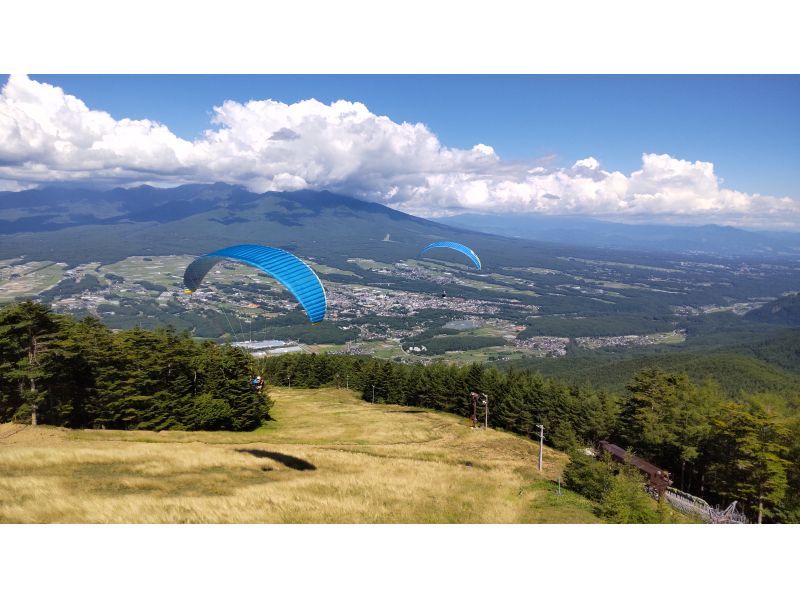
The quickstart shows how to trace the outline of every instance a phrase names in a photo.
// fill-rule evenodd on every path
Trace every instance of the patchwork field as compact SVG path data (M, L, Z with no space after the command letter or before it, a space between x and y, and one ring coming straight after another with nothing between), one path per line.
M332 389L304 390L274 389L274 421L251 433L76 431L55 428L0 425L0 522L9 523L144 523L302 523L541 523L596 522L589 501L566 490L558 495L557 483L567 456L545 448L543 474L536 472L536 443L496 430L471 430L464 418L417 409L365 403L349 391Z
M12 265L16 260L0 260L0 302L12 301L17 297L25 295L34 295L50 288L58 283L61 279L65 268L65 264L45 261L35 261Z

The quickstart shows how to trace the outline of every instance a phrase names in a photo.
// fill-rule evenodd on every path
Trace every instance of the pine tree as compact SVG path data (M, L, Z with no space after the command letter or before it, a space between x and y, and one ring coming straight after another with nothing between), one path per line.
M712 419L719 409L723 399L723 394L719 385L708 379L699 387L684 382L679 388L677 402L671 415L671 425L673 429L673 439L670 452L670 460L663 465L671 468L675 462L679 463L679 471L677 481L680 489L687 490L687 482L693 478L694 468L700 457L701 444L708 438L712 430ZM687 476L687 464L690 469Z
M794 416L789 418L786 425L788 444L786 457L790 464L787 468L787 489L784 500L780 507L783 514L784 521L792 523L800 523L800 416Z
M50 358L54 345L59 339L59 326L47 306L27 301L0 311L0 376L11 386L17 386L16 392L9 392L3 406L4 416L29 414L32 425L37 424L37 412L46 395L45 383L53 374L58 365L56 361Z
M714 433L710 440L709 450L713 452L713 460L709 468L709 477L718 496L728 501L737 500L744 503L748 511L755 514L758 522L775 514L788 489L787 470L789 463L784 457L788 431L775 418L764 413L761 409L730 402L722 405L720 415L714 422Z
M665 445L675 443L674 431L668 422L676 408L677 399L676 392L676 378L657 369L641 370L627 386L628 393L625 398L620 415L621 423L621 435L626 445L634 448L645 457L652 459L657 458Z

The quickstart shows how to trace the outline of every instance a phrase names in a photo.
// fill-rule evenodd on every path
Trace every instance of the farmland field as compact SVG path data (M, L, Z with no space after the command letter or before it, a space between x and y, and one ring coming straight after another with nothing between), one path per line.
M38 261L16 264L16 260L0 260L0 302L8 302L21 295L34 295L55 286L61 279L64 269L64 264L55 263L46 261Z

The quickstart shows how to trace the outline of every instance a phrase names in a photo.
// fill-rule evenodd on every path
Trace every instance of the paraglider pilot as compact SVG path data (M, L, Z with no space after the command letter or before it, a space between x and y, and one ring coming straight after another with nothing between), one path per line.
M264 380L261 375L256 375L251 381L251 386L254 391L259 392L263 391L264 384Z

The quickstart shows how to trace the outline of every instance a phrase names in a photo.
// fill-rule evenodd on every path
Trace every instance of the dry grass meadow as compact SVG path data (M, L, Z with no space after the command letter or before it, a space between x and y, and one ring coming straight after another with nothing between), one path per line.
M364 403L351 392L336 389L302 390L273 389L274 421L250 433L200 432L76 431L42 426L35 428L0 424L0 523L560 523L597 521L587 500L567 490L558 495L556 483L567 456L545 448L543 475L536 472L537 443L495 430L471 430L465 418L418 409Z

